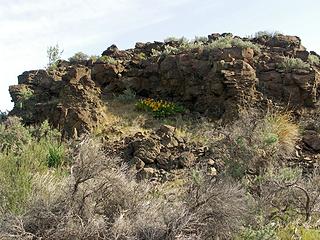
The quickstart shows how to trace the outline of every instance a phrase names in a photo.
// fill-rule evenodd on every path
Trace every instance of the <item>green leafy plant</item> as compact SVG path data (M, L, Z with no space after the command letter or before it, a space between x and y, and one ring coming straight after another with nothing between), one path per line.
M309 69L310 67L310 65L299 58L284 57L281 62L277 64L277 68L283 70L288 71L292 71L294 69Z
M60 50L60 48L58 44L54 45L56 46L49 46L47 49L48 64L47 67L48 70L52 70L56 68L56 65L57 61L61 59L61 56L63 52L63 50Z
M62 145L54 146L56 145L50 145L48 148L47 162L47 166L50 168L54 167L55 168L56 168L62 165L64 160L64 149Z
M184 112L184 108L174 103L161 100L158 101L150 98L146 98L148 99L140 99L136 104L136 108L139 110L150 112L156 117L167 117L175 114Z

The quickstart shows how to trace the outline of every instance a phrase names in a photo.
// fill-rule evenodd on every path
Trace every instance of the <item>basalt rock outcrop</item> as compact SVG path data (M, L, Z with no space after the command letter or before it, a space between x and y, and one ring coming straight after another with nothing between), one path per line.
M16 115L22 117L27 124L33 124L49 120L55 127L59 128L66 137L71 137L95 128L103 124L103 120L105 116L104 106L101 100L101 91L91 79L91 69L83 66L68 66L56 74L52 75L43 70L25 72L18 77L19 84L14 86L10 86L10 92L15 103L15 107L10 114ZM30 94L26 97L26 93Z
M47 119L55 126L60 128L66 135L71 136L91 130L104 123L105 116L103 97L121 93L128 88L133 90L141 97L150 97L178 102L190 110L216 118L234 119L241 109L257 106L264 108L273 101L296 108L316 108L319 98L319 83L320 79L319 66L312 64L308 68L284 70L278 68L279 63L286 57L299 58L306 63L310 54L302 45L300 38L293 36L278 35L273 37L267 36L244 40L259 45L260 51L245 47L234 46L222 49L205 47L214 41L222 37L241 39L230 34L211 34L206 42L200 48L184 48L178 52L168 51L168 47L177 49L181 46L181 42L177 41L146 43L137 43L134 49L119 50L114 44L103 52L103 56L112 59L112 61L99 60L95 61L90 60L75 62L60 61L54 71L37 70L25 72L18 77L18 85L11 86L9 90L15 105L11 113L22 117L27 124L37 123Z

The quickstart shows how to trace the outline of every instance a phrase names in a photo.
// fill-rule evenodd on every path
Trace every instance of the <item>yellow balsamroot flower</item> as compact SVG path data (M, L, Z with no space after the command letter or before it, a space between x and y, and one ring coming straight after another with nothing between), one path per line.
M183 111L183 108L173 103L166 101L162 100L158 100L158 101L151 98L147 98L143 100L142 99L138 101L137 106L139 108L148 111L152 112L156 117L163 117L171 115Z

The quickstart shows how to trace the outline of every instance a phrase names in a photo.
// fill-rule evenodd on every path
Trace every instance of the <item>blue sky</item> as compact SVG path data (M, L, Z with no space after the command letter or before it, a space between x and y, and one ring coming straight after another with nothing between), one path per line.
M17 83L17 76L26 70L42 68L47 64L46 50L48 46L58 44L64 50L63 58L68 58L79 50L88 54L99 54L114 42L120 48L130 48L134 46L135 42L161 40L169 36L185 36L189 38L206 35L216 32L231 32L240 36L251 35L260 30L279 31L287 34L300 36L304 45L310 50L314 50L320 53L320 33L319 29L320 1L314 0L270 0L266 1L258 0L227 0L124 0L0 0L0 52L1 56L0 69L0 110L12 109L12 105L7 86Z

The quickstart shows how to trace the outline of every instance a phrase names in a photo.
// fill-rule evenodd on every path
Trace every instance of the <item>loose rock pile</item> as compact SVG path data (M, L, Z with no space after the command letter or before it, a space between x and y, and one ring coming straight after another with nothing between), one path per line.
M180 169L192 168L197 165L207 169L209 175L215 176L217 174L216 163L213 152L209 148L186 142L183 138L178 137L175 133L174 127L167 125L162 125L157 131L148 136L138 132L135 136L127 138L124 145L125 159L138 170L138 177L143 178L154 178L156 181L160 179L165 180L174 176L175 175L170 175L170 172L175 172Z

